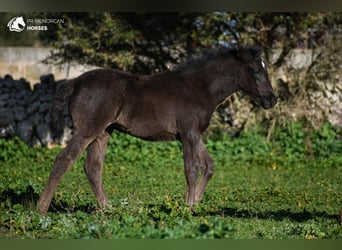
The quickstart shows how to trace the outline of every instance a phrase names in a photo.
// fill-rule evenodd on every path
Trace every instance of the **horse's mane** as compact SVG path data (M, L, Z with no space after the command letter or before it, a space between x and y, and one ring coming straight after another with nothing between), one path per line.
M251 60L256 57L261 55L263 51L261 47L255 46L247 46L245 47L232 47L230 48L222 47L214 49L209 49L205 50L200 53L194 54L189 57L183 62L177 65L172 68L173 71L182 71L196 68L208 62L208 61L218 59L224 57L233 57L237 59L246 60Z

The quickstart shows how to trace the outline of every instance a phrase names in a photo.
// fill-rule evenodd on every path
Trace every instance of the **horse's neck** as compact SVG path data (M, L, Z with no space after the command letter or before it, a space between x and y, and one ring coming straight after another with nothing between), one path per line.
M238 80L239 82L238 76L239 68L226 69L216 70L208 69L204 67L199 70L197 75L197 79L203 90L207 92L207 94L210 98L212 103L215 107L223 101L229 96L238 90ZM227 72L231 71L231 74L227 74Z

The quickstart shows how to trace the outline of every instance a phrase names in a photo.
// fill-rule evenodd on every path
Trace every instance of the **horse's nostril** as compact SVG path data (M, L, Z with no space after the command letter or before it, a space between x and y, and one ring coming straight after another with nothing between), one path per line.
M277 97L272 93L268 93L270 94L263 95L261 99L261 106L265 109L269 109L275 106L277 102Z

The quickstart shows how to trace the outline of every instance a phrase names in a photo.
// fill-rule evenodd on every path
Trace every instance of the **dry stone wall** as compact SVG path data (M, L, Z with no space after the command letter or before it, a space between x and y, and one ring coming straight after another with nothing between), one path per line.
M50 117L49 110L53 100L56 87L61 81L56 82L52 74L40 76L40 82L34 85L33 89L30 88L30 84L23 78L18 80L14 80L11 75L5 75L4 78L0 78L0 138L8 138L16 136L26 143L32 146L48 146L54 143L63 143L70 137L70 133L65 133L64 138L57 142L53 141L49 128ZM65 126L67 128L72 126L71 121L67 113L65 113Z

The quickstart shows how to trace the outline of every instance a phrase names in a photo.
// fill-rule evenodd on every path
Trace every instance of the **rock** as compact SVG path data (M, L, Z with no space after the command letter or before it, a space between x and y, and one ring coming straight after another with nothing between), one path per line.
M29 106L28 105L27 112L30 116L31 115L32 115L39 110L40 105L40 101L38 100L34 102Z
M15 136L16 129L16 125L17 124L13 123L8 126L6 128L8 136L11 137Z
M7 74L7 76L6 74L3 80L2 83L3 88L4 87L11 88L13 85L13 80L12 76Z
M1 127L0 130L0 138L9 138L15 136L16 132L16 127L15 123L12 123L5 127Z
M31 103L35 101L39 98L39 94L38 91L32 91L34 92L30 92L32 93L29 98L29 103Z
M62 145L66 145L70 140L71 139L73 134L73 130L71 128L67 127L65 127L63 133L63 135L60 141L60 142Z
M69 116L69 105L65 105L63 109L63 116Z
M43 146L41 142L38 137L33 135L33 137L32 137L30 142L28 144L33 147L39 147Z
M33 123L31 121L27 120L24 121L18 124L17 129L17 133L20 139L26 143L30 143L33 133Z
M0 100L2 101L6 101L10 98L10 94L8 93L4 93L0 95Z
M31 94L32 93L27 94L29 95L23 96L22 101L21 100L22 105L26 107L30 105L31 101L30 102Z
M45 102L41 104L39 108L39 113L42 115L49 111L51 104L52 103Z
M6 129L2 127L0 127L0 138L6 138L7 136Z
M28 90L20 90L16 95L18 99L24 99L24 97L25 97L31 94L32 93Z
M7 101L7 105L8 107L12 107L16 106L17 102L18 101L14 98L9 98Z
M44 94L46 95L42 95L39 97L40 101L45 102L50 102L54 99L54 95L50 94Z
M73 122L70 116L68 115L69 116L64 116L64 126L71 128L73 127Z
M44 117L44 122L48 124L50 123L51 119L50 112L47 112L45 116Z
M14 86L17 91L25 90L29 90L30 88L29 82L27 82L24 78L20 78L15 84Z
M0 127L4 127L14 122L15 120L14 114L13 113L11 109L7 108L0 108Z
M32 125L37 125L39 124L41 119L40 120L40 115L37 111L36 113L34 113L29 117L29 121L30 121L34 124Z
M14 114L15 120L18 122L23 121L27 116L27 115L26 111L24 107L17 107Z
M53 74L48 74L46 75L42 75L40 78L40 80L42 84L51 84L55 83L54 76Z
M49 145L47 144L52 141L51 135L49 127L46 123L41 123L43 124L39 124L36 129L38 138L39 138L43 146Z

